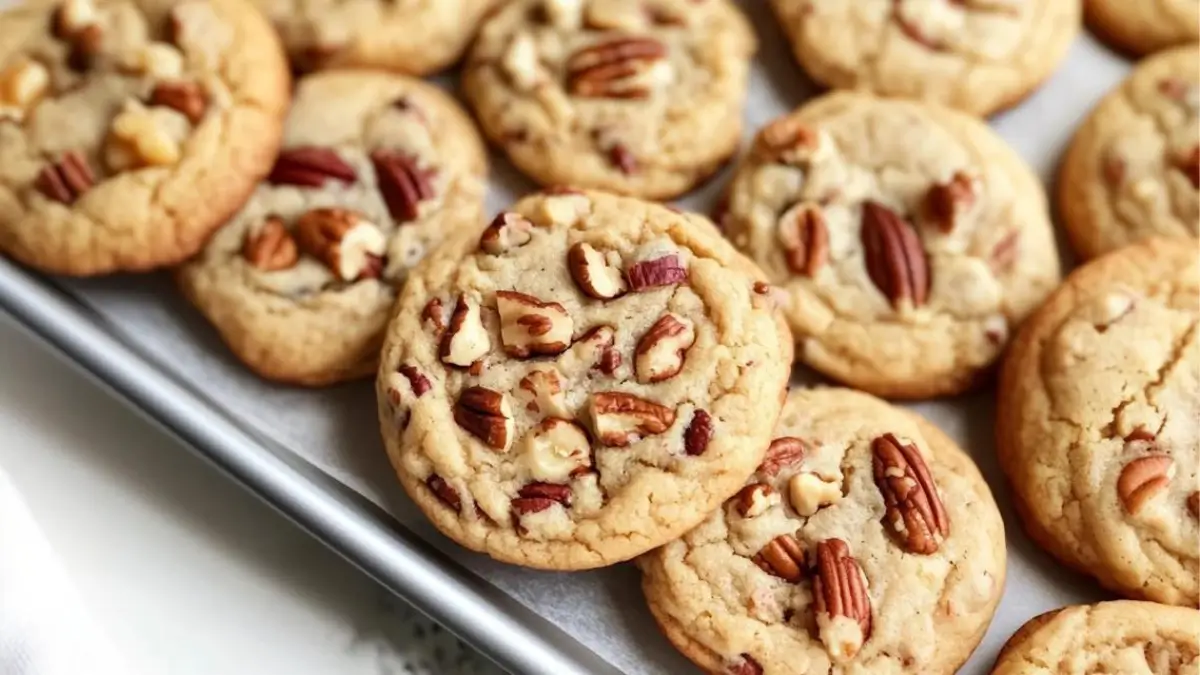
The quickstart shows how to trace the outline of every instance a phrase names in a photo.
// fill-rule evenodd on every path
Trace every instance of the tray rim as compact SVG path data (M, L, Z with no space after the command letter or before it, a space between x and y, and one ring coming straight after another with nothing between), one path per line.
M0 315L148 421L369 576L387 590L437 622L506 671L534 675L585 673L618 675L622 672L557 626L441 552L384 511L279 444L239 423L188 383L158 367L150 357L106 327L107 319L54 281L0 257Z

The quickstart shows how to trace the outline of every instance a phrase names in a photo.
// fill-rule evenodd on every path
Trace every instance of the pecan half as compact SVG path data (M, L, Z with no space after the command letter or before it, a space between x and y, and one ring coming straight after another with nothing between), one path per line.
M449 327L443 335L439 348L439 357L445 363L465 368L470 367L475 361L486 356L491 347L490 336L482 321L480 305L475 300L464 295L459 295L455 309L451 316Z
M635 350L634 367L637 379L640 383L657 383L675 376L683 369L686 354L696 339L694 324L691 320L672 313L666 313L640 339Z
M948 182L934 184L928 191L925 198L925 208L929 218L943 234L953 231L958 219L972 208L976 200L976 180L965 171L956 171Z
M872 281L889 300L893 307L899 307L906 299L916 308L926 303L930 284L930 278L927 259L922 243L913 227L893 211L878 203L869 201L863 207L861 239L864 247L867 272Z
M674 410L631 394L620 392L598 392L593 395L591 401L591 413L596 438L604 445L612 447L627 447L641 437L663 433L673 425L676 415Z
M354 183L357 177L354 169L337 155L332 149L312 146L306 146L282 150L266 180L276 185L294 185L304 187L322 187L327 180L332 179L347 183Z
M415 157L401 152L380 149L372 152L370 157L376 173L379 188L390 214L399 223L411 221L419 217L421 203L435 196L432 179L437 174L437 170L420 168Z
M782 437L773 440L768 448L764 458L757 471L767 477L772 477L778 474L783 468L802 461L806 454L807 446L803 440L795 437Z
M671 254L655 259L638 262L630 266L627 272L629 286L632 291L639 291L664 286L685 283L688 278L688 271L682 264L678 255Z
M568 250L567 263L569 271L573 279L584 294L595 299L608 300L624 294L628 288L618 264L611 264L607 256L587 243L580 242L575 244Z
M301 249L319 259L336 275L345 282L378 277L382 267L381 262L386 250L386 238L379 228L356 212L339 208L316 208L305 213L297 220L295 228L296 239Z
M941 540L949 534L949 519L927 466L915 444L902 442L893 434L889 433L875 439L872 444L874 480L884 499L886 507L884 520L890 533L899 538L901 546L910 553L929 555L938 550Z
M735 495L736 509L740 516L747 518L754 518L768 510L778 499L777 494L769 484L763 483L754 483L744 487Z
M526 485L518 491L518 497L511 501L512 508L517 514L521 515L543 511L556 504L560 504L565 508L569 508L571 504L572 490L570 486L538 482L534 482Z
M254 267L267 271L276 271L290 268L295 265L298 259L298 249L295 241L285 225L282 218L276 215L270 215L264 221L256 233L248 232L243 245L243 256Z
M208 104L208 99L204 90L199 83L187 81L158 82L151 92L149 101L151 105L168 107L181 113L194 125L198 124L205 114Z
M813 587L819 635L827 650L836 661L853 658L871 634L872 626L871 604L867 595L864 575L858 563L850 554L848 545L840 539L829 539L817 543L817 575ZM849 619L858 630L848 632L836 625L838 618Z
M496 295L497 307L500 319L501 341L506 354L518 358L526 358L532 355L555 355L563 352L570 346L574 329L573 320L561 303L544 302L533 296L511 291L498 291Z
M454 408L454 420L464 429L482 441L486 446L505 453L513 440L514 420L507 396L501 393L480 386L472 386L462 391Z
M1182 172L1188 179L1195 188L1200 189L1200 145L1197 145L1185 154L1177 158L1174 164L1175 168Z
M697 409L684 434L684 451L689 456L699 456L705 452L713 436L714 430L712 416L706 411Z
M425 481L426 486L444 503L456 511L461 511L462 507L462 502L459 493L452 487L440 476L436 474L431 474Z
M751 560L764 571L792 583L800 581L803 575L805 557L803 549L796 537L790 534L784 534L776 537L766 544Z
M491 255L501 255L512 249L520 247L529 242L532 237L533 223L520 214L509 212L503 212L498 215L483 232L480 239L480 246L483 251Z
M64 204L70 205L95 184L95 177L85 157L80 152L70 151L63 154L57 163L47 164L40 172L34 183L35 188L46 197Z
M431 384L428 378L415 367L411 365L400 365L397 371L408 380L415 395L418 399L431 389Z
M1161 453L1153 453L1131 460L1123 469L1117 481L1117 492L1123 506L1129 514L1136 515L1155 497L1166 491L1175 472L1174 460L1168 455Z
M808 202L804 202L790 209L780 219L778 232L788 266L794 273L812 278L825 263L828 257L829 237L827 226L819 205Z
M578 424L565 419L552 417L544 420L527 434L524 440L523 462L528 467L531 476L540 481L561 482L585 472L591 467L591 445L586 433Z
M666 60L667 47L658 40L644 37L618 37L576 51L569 58L566 65L569 92L575 96L614 98L645 98L650 94L651 88L647 77L656 63Z

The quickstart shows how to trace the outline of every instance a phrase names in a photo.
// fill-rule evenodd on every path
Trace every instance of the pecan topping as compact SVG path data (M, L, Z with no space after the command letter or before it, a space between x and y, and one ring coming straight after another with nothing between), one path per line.
M103 30L99 24L90 24L80 30L70 38L71 46L67 59L68 66L73 70L79 72L84 72L90 69L103 50Z
M608 151L609 158L612 164L623 174L628 176L636 174L639 168L639 164L635 155L624 145L620 143L616 143Z
M837 660L846 660L854 657L871 634L872 624L871 606L863 573L858 563L850 554L847 544L839 539L829 539L819 543L817 547L817 576L813 584L819 636L829 653ZM836 621L840 618L849 619L857 630L849 632L838 627Z
M819 206L811 203L802 203L786 212L779 222L779 239L783 246L788 266L794 273L813 278L828 259L828 229Z
M517 358L526 358L532 355L555 355L564 351L570 346L574 328L574 321L560 303L544 302L535 297L513 291L497 291L496 296L501 328L501 341L506 353Z
M513 438L514 422L508 398L503 394L477 385L463 390L454 409L454 420L464 429L482 441L489 447L506 453Z
M1143 425L1139 425L1123 439L1128 443L1135 442L1152 442L1156 440L1156 434L1148 429Z
M627 393L619 392L600 392L593 395L591 401L591 415L593 420L596 438L604 445L612 447L627 447L641 437L663 433L675 422L676 412L663 406Z
M1117 492L1122 504L1127 512L1133 515L1138 514L1153 498L1166 491L1175 472L1174 461L1170 456L1162 453L1153 453L1131 460L1123 469L1117 481Z
M933 185L926 194L925 207L930 218L942 233L953 232L957 219L974 205L976 198L975 182L971 175L963 171L957 171L948 182Z
M814 473L802 472L792 476L788 483L788 494L791 505L800 516L809 517L817 513L820 509L833 504L840 500L843 496L840 484L835 480L828 480Z
M439 357L445 363L466 368L487 354L491 347L490 336L482 321L480 306L476 301L461 294L450 320L449 328L443 335L439 350Z
M382 269L382 260L386 247L386 240L381 230L356 212L339 208L315 208L302 215L296 222L296 239L301 249L319 259L336 275L345 282L378 277Z
M1183 173L1195 188L1200 189L1200 144L1192 148L1189 152L1176 160L1175 167Z
M648 76L655 65L665 60L667 53L665 45L655 39L640 37L620 37L578 50L567 60L568 91L574 95L584 97L630 98L644 98L649 95L652 82L648 81Z
M1193 518L1200 517L1200 491L1193 491L1188 497L1186 503L1189 511Z
M610 264L608 257L587 243L580 242L575 244L568 250L567 263L571 276L584 294L595 299L607 300L615 298L625 293L628 287L619 268L619 264Z
M698 456L704 453L713 436L714 430L712 416L704 410L697 410L684 433L684 451L689 456Z
M250 264L265 271L275 271L290 268L297 263L298 253L296 242L284 224L282 218L276 215L271 215L266 218L256 234L248 233L243 246L243 255Z
M485 230L480 239L480 246L482 250L491 255L500 255L512 249L520 247L529 242L532 237L533 224L527 219L519 214L510 212L503 212L497 216Z
M792 583L800 581L803 576L804 560L804 552L798 540L792 534L784 534L776 537L766 544L751 560L764 571Z
M758 153L771 160L800 165L808 162L817 157L825 142L819 131L791 117L782 117L765 126L755 140L755 148Z
M520 515L539 512L547 509L557 503L568 509L571 503L572 491L570 486L538 482L528 484L520 489L517 497L512 500L512 508Z
M353 168L343 160L331 149L319 147L306 146L282 150L274 166L267 178L270 183L277 185L294 185L304 187L322 187L327 180L332 179L347 183L355 183L356 174Z
M402 365L398 367L398 372L404 376L409 382L412 389L418 399L431 389L431 384L427 377L419 371L416 367L409 365Z
M629 267L627 276L631 290L638 291L658 287L683 283L687 281L688 275L687 269L683 267L678 255L673 254L654 259L635 263Z
M696 335L693 322L689 319L671 313L664 315L653 325L639 341L635 351L635 371L638 381L642 383L657 383L675 376L682 370L687 352L695 341Z
M34 183L37 190L50 199L69 205L75 202L78 198L95 184L95 177L85 157L80 152L68 151L61 156L59 162L44 166Z
M777 475L783 468L799 462L803 459L806 453L806 445L803 440L793 437L781 437L772 441L757 472L769 477Z
M622 360L621 354L615 348L616 332L611 326L597 326L580 337L571 348L571 354L578 362L610 376L620 367Z
M591 446L585 431L577 424L565 419L551 417L544 420L537 426L533 428L525 438L523 460L533 477L541 481L564 481L571 477L587 472L591 465Z
M930 286L930 279L926 255L919 238L911 225L885 206L871 201L864 203L861 236L865 252L865 260L868 273L873 282L896 308L906 299L915 307L925 304Z
M52 19L52 32L55 37L66 40L73 39L79 32L88 27L97 24L97 8L92 0L64 0L54 11Z
M164 106L176 110L185 116L193 125L198 124L204 115L208 104L207 96L201 86L197 82L181 81L172 81L157 83L151 93L149 103L155 106Z
M894 435L889 433L875 439L872 444L874 480L886 503L885 522L893 535L899 538L904 549L911 553L928 555L937 551L942 539L949 534L949 519L926 464L915 444L902 442Z
M422 321L430 323L433 328L435 334L441 334L446 328L446 323L445 310L442 301L438 298L433 298L427 303L422 312Z
M461 498L458 492L446 482L443 478L436 474L431 474L426 480L426 486L444 503L456 511L461 511L462 505Z
M743 487L735 497L737 513L746 518L752 518L762 514L774 504L778 499L774 490L768 483L755 483Z
M752 657L748 654L744 653L740 655L740 661L729 666L728 671L729 675L763 675L763 670L761 665Z
M381 150L376 150L371 153L371 159L377 176L379 188L390 214L399 224L419 218L421 202L431 199L435 196L432 180L437 170L419 168L416 157L400 152Z
M547 369L535 369L521 379L516 392L517 397L526 403L525 407L529 412L543 414L553 417L569 418L570 414L566 407L565 398L562 392L562 379L558 370L554 368Z

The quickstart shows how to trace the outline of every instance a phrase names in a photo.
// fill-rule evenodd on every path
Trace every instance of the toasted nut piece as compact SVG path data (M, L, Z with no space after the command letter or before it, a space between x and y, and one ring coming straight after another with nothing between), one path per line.
M432 386L428 378L423 374L414 366L405 364L398 367L397 371L408 380L413 393L418 399L430 390Z
M769 542L753 557L753 562L766 572L792 583L800 581L803 576L804 562L805 558L803 549L796 537L790 534L784 534L778 536Z
M753 657L746 653L742 653L737 661L734 662L727 668L729 675L763 675L764 672L762 667Z
M943 539L949 535L950 525L948 516L930 472L920 452L914 443L902 441L893 434L889 433L875 439L872 444L874 480L883 497L887 508L884 518L890 532L899 539L904 549L911 553L928 555L937 551Z
M300 146L281 151L267 179L271 183L277 185L293 185L305 187L321 187L331 179L353 184L357 178L355 170L331 149L314 146Z
M70 39L77 35L80 31L96 23L98 19L97 8L92 0L64 0L55 11L53 21L53 29L55 36L64 39Z
M303 214L296 223L296 236L298 244L306 252L322 261L334 274L344 281L350 281L377 276L381 267L379 263L386 250L386 238L378 227L354 211L338 208L315 208Z
M781 437L772 441L757 471L767 477L772 477L778 474L782 469L802 461L807 451L807 444L801 439L793 437Z
M781 218L779 224L778 236L783 247L789 268L797 274L813 278L825 264L828 257L828 230L819 205L811 202L803 202L788 210Z
M628 98L646 98L657 88L671 81L673 73L667 60L667 46L655 39L644 37L616 37L581 49L573 53L567 61L567 71L568 89L572 95L582 97Z
M514 248L522 246L530 241L532 234L533 224L527 219L519 214L511 212L504 212L497 216L483 233L480 239L480 246L482 250L491 255L500 255Z
M561 482L586 470L591 466L591 445L586 433L578 424L565 419L551 417L544 420L525 436L523 459L532 477L540 481Z
M162 42L149 42L124 57L121 64L122 68L133 73L144 75L157 80L171 80L180 78L184 72L184 58L181 52L171 44Z
M459 493L452 487L440 476L436 474L431 474L425 481L426 485L441 501L454 510L460 512L462 508L462 502Z
M567 262L570 273L582 292L592 298L606 300L618 297L626 292L628 287L620 270L619 258L616 265L609 264L607 257L589 244L581 242L572 246L568 251Z
M514 421L508 397L501 393L483 387L473 386L462 391L454 408L454 419L461 427L493 449L502 452L507 452L513 439Z
M624 392L600 392L593 394L591 401L591 414L596 438L604 445L612 447L626 447L644 436L660 434L672 427L677 413L669 408Z
M422 324L427 323L432 328L435 335L441 335L447 326L444 306L440 298L432 298L422 310Z
M746 486L735 496L737 513L746 518L753 518L760 515L776 504L780 502L779 496L768 483L755 483Z
M689 456L700 456L706 451L714 432L713 419L707 411L698 408L684 433L684 446L685 454Z
M535 482L522 487L518 492L518 497L513 499L511 503L513 509L518 516L543 511L558 503L565 508L570 508L572 493L571 486Z
M655 383L674 377L682 370L687 351L695 341L696 335L693 323L690 319L671 313L662 316L647 332L640 340L635 351L635 370L639 383Z
M501 339L506 353L517 358L525 358L531 355L554 355L563 352L570 346L575 324L564 307L557 303L543 302L533 296L509 291L500 291L495 294L501 327Z
M207 95L198 83L186 81L166 81L156 84L150 96L150 104L154 106L163 106L176 110L185 116L193 125L198 124L205 114L208 104Z
M524 402L526 410L532 413L553 417L566 418L570 416L565 404L565 397L562 392L562 378L557 368L549 367L534 370L522 378L515 393L518 399Z
M813 588L817 616L818 634L828 653L835 661L845 661L853 658L872 633L872 613L870 601L866 591L866 580L857 560L851 556L847 544L839 539L829 539L819 543L817 547L817 574Z
M792 476L788 484L789 501L798 514L805 517L812 516L823 507L833 505L843 497L841 488L837 481L828 481L813 473L802 472Z
M774 161L796 165L803 165L823 159L832 153L832 141L826 132L815 129L791 117L783 117L769 124L760 132L755 142L755 151L765 158Z
M418 219L421 215L421 204L436 197L433 181L438 172L436 169L420 167L417 157L402 152L377 149L371 153L371 160L377 177L378 187L390 214L397 223L404 223Z
M1197 518L1200 517L1200 491L1193 491L1188 497L1186 503L1189 511L1193 518Z
M439 356L444 363L465 368L469 367L477 360L487 355L491 348L490 336L482 320L480 307L477 301L464 295L460 295L450 320L450 324L442 339Z
M1175 463L1171 457L1163 453L1154 453L1133 459L1123 469L1118 479L1117 486L1118 495L1126 511L1132 515L1136 515L1153 499L1166 491L1175 472Z
M892 210L878 203L868 201L863 208L861 237L865 253L865 263L869 277L895 308L906 300L914 307L920 307L926 303L930 287L930 277L927 258L921 240L911 225Z
M147 108L137 101L128 101L122 111L113 119L105 151L107 164L115 171L150 166L165 166L177 163L181 157L182 143L190 133L191 126L186 117L173 109L162 107Z
M961 170L955 172L948 182L933 184L927 193L925 201L925 209L928 216L941 232L946 233L953 231L958 220L975 206L980 188L979 181L970 174Z
M515 88L520 91L531 91L546 79L546 73L540 61L536 45L531 35L527 33L519 33L512 40L501 58L500 65L503 72Z
M290 268L295 265L298 259L298 249L295 241L280 216L270 214L256 231L248 231L243 246L243 256L254 267L267 271L276 271Z
M9 118L19 121L23 120L26 113L39 101L49 88L51 83L49 70L41 63L23 56L17 58L11 65L0 72L0 119Z
M671 254L658 258L634 263L629 268L627 274L630 289L634 291L640 291L657 287L685 283L688 278L687 270L682 264L678 255Z
M615 347L616 335L615 330L610 326L599 326L590 330L576 340L569 350L569 358L563 360L564 370L572 374L578 374L594 369L611 376L622 363L622 357Z
M63 154L57 163L45 165L33 184L39 192L48 198L67 205L72 204L95 184L95 177L85 157L77 152L71 151Z

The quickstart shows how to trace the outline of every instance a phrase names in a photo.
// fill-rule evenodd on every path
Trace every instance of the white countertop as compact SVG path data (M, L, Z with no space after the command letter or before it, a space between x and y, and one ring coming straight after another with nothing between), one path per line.
M63 561L91 613L136 672L150 675L329 674L345 675L436 672L440 675L497 672L469 653L460 657L457 641L418 617L341 559L195 457L0 317L0 462L26 500L44 534ZM408 663L425 669L404 670Z

